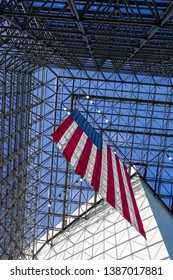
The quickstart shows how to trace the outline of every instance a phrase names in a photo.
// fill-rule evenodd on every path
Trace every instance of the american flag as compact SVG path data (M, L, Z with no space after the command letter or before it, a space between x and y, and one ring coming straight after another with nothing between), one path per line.
M122 214L127 221L132 225L146 238L146 236L135 198L127 169L125 165L120 161L118 157L102 139L100 135L95 130L76 108L59 126L52 135L53 139L67 160L72 166L77 174L78 174L99 192L102 197L121 214Z

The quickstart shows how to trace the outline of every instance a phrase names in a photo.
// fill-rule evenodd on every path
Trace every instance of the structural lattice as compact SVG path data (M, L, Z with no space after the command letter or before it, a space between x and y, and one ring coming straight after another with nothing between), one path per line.
M173 93L172 89L173 59L173 1L137 0L79 1L75 0L61 1L33 1L2 0L0 6L0 156L0 251L1 259L28 259L37 258L37 253L45 243L52 245L55 238L78 218L83 218L89 209L99 203L100 198L89 185L77 176L57 149L51 138L51 134L54 130L73 108L78 108L128 167L134 166L139 174L150 184L154 194L159 197L167 209L173 213L173 179L172 175L173 159ZM93 203L87 202L94 195ZM72 213L78 208L78 216ZM81 206L85 203L85 209ZM43 242L42 236L46 236Z

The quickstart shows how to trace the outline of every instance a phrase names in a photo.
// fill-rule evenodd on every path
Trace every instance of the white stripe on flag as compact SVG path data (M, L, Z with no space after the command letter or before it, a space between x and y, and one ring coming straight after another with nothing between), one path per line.
M86 142L88 138L86 134L83 132L79 141L77 145L71 158L70 162L73 168L76 169L78 163L81 155L85 146Z
M131 197L128 184L126 177L125 171L124 170L124 166L122 162L120 161L119 160L120 164L121 170L124 183L125 189L128 205L131 221L132 225L136 227L139 232L137 220L136 219L135 212Z
M102 163L101 172L100 185L99 192L102 197L105 198L107 197L107 146L105 142L103 142L102 149Z
M96 158L97 146L96 148L95 144L92 143L92 147L89 160L86 171L84 176L84 180L85 179L87 180L90 185L91 183L93 174L94 168Z
M67 145L68 143L75 131L78 126L76 122L74 121L66 131L57 144L58 147L61 151L62 153L63 151Z
M111 151L112 161L113 168L114 182L115 199L115 209L121 213L122 214L123 214L122 207L121 196L119 183L118 174L116 162L115 157L115 155L113 151Z

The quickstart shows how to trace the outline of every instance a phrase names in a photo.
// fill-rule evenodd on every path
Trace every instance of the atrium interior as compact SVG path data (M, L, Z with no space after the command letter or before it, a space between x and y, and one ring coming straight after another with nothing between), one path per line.
M132 166L145 182L151 187L153 194L159 198L169 212L173 214L173 84L173 2L157 0L108 0L96 1L62 0L34 1L2 0L0 6L0 149L0 259L37 259L37 253L47 244L53 245L55 238L77 220L84 217L88 211L103 200L88 183L75 174L52 140L51 134L73 109L77 108L88 121L117 154L130 170ZM44 234L46 239L37 249L37 244Z

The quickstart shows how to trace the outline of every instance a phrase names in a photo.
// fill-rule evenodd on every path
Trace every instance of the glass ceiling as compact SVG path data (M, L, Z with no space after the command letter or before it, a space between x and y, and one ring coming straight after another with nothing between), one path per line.
M92 188L75 173L58 150L51 138L51 134L73 108L77 108L129 168L133 166L141 177L148 182L154 193L164 204L167 209L173 213L173 179L172 175L173 159L173 130L172 53L173 1L120 0L114 1L19 1L1 1L0 10L0 123L1 152L0 169L1 207L0 254L2 259L21 259L36 258L38 252L45 243L52 245L56 236L79 218L83 218L89 209L102 201ZM72 213L78 208L78 215ZM89 202L92 196L94 201Z

